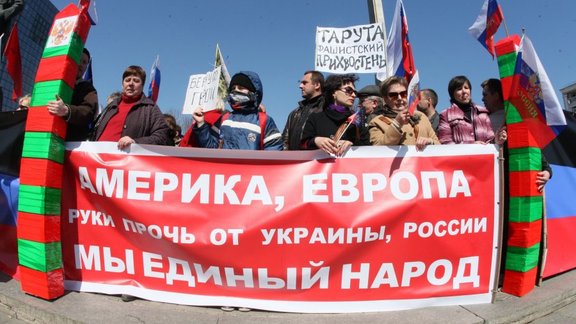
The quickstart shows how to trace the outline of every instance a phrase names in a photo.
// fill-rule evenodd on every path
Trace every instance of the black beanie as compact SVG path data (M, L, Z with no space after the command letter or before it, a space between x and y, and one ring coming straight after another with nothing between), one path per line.
M244 74L238 73L233 76L230 83L229 90L230 92L235 84L243 87L247 89L252 92L256 92L256 90L252 82L249 77Z

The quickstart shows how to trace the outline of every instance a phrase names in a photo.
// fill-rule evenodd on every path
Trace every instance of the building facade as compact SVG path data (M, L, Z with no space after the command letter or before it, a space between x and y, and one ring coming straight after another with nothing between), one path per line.
M573 113L576 113L576 83L574 83L560 90L562 94L564 103L564 109Z
M53 20L58 11L56 7L52 4L50 0L29 0L25 2L24 10L16 17L12 21L13 25L16 21L18 25L19 42L22 66L22 83L23 94L31 94L38 65L40 61L48 36ZM6 60L3 56L0 65L0 87L2 88L3 94L1 109L3 111L11 111L17 109L17 102L12 101L13 82L6 69ZM4 46L9 36L8 34L1 39Z

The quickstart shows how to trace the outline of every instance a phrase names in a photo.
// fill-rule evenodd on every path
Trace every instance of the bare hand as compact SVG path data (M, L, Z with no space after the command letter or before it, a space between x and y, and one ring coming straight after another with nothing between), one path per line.
M129 136L123 136L118 142L118 149L123 149L127 148L132 144L136 142Z
M416 147L417 151L423 151L426 146L434 143L434 142L431 138L425 137L418 137L416 141Z
M47 105L48 112L52 114L60 117L64 117L68 116L70 109L57 94L56 96L56 100L49 101Z
M196 122L197 127L201 127L204 123L205 122L204 117L203 107L197 107L193 113L193 117Z
M536 182L537 188L539 192L542 192L544 189L545 184L547 183L550 178L550 174L548 171L544 170L545 171L538 172L536 176Z
M501 145L507 140L507 130L506 126L502 126L497 132L495 139L496 144Z
M334 140L330 138L326 137L314 137L314 142L318 148L329 154L333 154L336 155L339 149Z
M398 113L395 118L401 127L409 122L409 118L410 116L408 110L403 110L403 111Z
M337 142L336 145L338 149L335 155L339 157L344 155L344 153L354 144L350 141L345 140L341 140Z

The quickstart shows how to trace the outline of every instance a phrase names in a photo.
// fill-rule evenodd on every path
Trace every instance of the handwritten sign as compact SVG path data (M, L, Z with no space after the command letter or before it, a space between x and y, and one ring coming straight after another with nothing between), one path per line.
M192 114L197 107L200 106L206 111L215 109L219 100L218 91L219 82L221 71L221 67L219 66L212 71L205 74L201 74L191 75L189 81L182 113L185 114Z
M337 73L370 73L385 72L386 66L385 52L386 50L386 42L385 31L382 24L371 24L367 25L361 25L344 28L333 28L317 27L316 36L315 65L315 69L319 71Z

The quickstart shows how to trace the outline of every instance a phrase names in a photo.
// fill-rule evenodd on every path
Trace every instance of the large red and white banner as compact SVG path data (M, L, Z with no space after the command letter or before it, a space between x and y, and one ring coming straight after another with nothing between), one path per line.
M114 143L69 143L66 160L62 212L62 246L67 289L115 294L124 293L151 300L191 305L236 306L278 311L323 313L395 310L440 305L491 303L495 284L499 236L497 150L489 145L430 146L420 153L412 147L355 147L342 158L333 158L319 151L289 152L233 151L132 145L130 152L119 151Z

